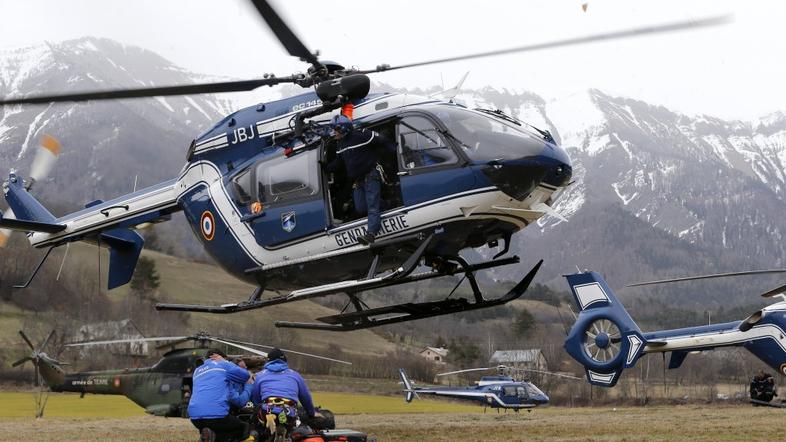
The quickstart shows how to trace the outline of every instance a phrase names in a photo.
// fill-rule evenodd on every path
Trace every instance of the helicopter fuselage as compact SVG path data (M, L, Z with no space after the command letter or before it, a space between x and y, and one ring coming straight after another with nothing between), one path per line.
M283 155L284 147L264 144L274 132L284 130L295 112L320 105L316 97L305 94L287 102L290 111L272 119L248 123L242 119L259 108L246 110L230 117L199 139L194 146L194 160L186 166L177 181L178 200L196 235L209 253L231 273L251 282L259 282L249 269L261 270L268 288L291 289L359 276L368 270L367 248L358 244L357 238L366 232L366 219L338 219L336 198L340 188L318 167L326 152L321 148L288 158ZM544 214L531 208L539 203L550 204L555 193L570 180L570 167L567 155L556 145L533 135L519 137L527 142L529 151L516 152L517 146L509 146L508 158L483 158L480 162L465 153L471 149L454 142L456 129L444 126L440 113L466 112L468 117L482 121L489 119L501 127L506 123L454 105L420 97L384 94L368 98L355 107L355 124L381 132L397 141L397 160L387 168L394 194L383 212L380 239L395 238L438 227L440 232L430 252L439 255L454 255L464 248L484 245L522 228ZM417 127L413 137L442 137L434 147L439 163L415 164L418 159L407 158L408 119L424 127ZM402 259L394 253L387 253L382 262L395 266ZM496 177L493 171L507 168L514 169L510 176ZM520 192L512 196L500 189L500 183ZM254 202L262 203L262 213L253 213ZM241 129L226 127L233 122ZM330 114L316 120L327 121ZM503 164L519 161L524 165ZM238 159L238 151L246 154Z
M106 234L166 219L170 213L182 210L207 252L228 272L241 279L273 289L293 289L366 275L370 259L367 247L358 244L357 238L365 233L367 220L345 209L351 200L348 183L323 172L319 165L331 154L329 144L288 157L283 153L293 142L277 142L276 135L289 129L296 114L322 105L315 93L309 93L244 109L229 115L192 143L188 161L177 178L108 202L95 202L84 210L55 220L66 228L56 233L35 232L29 238L37 248L78 240L112 241ZM569 156L544 132L536 132L511 119L498 117L439 100L404 94L373 94L355 103L354 124L382 133L397 145L397 153L386 167L390 189L383 203L381 239L397 238L421 232L436 232L427 254L433 256L455 256L464 248L495 244L549 212L549 207L571 178ZM392 250L382 256L380 268L396 266L407 256ZM317 123L327 122L337 111L312 118ZM122 235L121 240L135 240Z
M148 413L160 416L179 417L183 415L183 405L187 403L187 396L184 403L184 385L190 385L192 372L198 363L198 359L205 357L205 349L178 349L168 353L158 363L151 367L132 369L106 370L74 373L65 373L57 361L47 358L39 361L39 369L48 387L54 392L70 392L88 394L123 395L144 409Z

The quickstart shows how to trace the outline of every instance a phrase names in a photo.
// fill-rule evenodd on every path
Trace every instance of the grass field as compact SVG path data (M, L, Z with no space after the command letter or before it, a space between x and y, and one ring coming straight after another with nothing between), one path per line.
M479 407L446 401L435 401L431 400L415 401L409 404L405 403L402 396L380 396L361 394L326 392L314 392L315 404L331 410L337 414L431 413L466 413L480 410ZM50 393L45 413L46 417L59 418L121 418L145 415L143 409L123 396L97 395L88 395L80 399L78 394L64 393ZM22 392L0 392L0 419L11 418L23 418L35 415L34 393Z
M164 302L221 304L246 300L255 288L231 276L218 266L190 261L145 249L142 255L154 260L160 279L160 300ZM203 330L214 335L224 333L230 337L241 338L261 324L271 324L276 320L291 320L306 321L326 315L335 314L335 311L306 300L295 303L273 306L263 309L229 315L190 314L187 328L183 329L181 333L195 333ZM382 355L399 347L370 330L355 331L351 333L333 334L310 330L280 329L275 333L293 349L311 350L317 354L335 343L349 356ZM25 327L35 342L42 339L51 328L52 316L58 313L40 313L21 309L11 303L0 302L0 354L5 355L4 347L9 349L7 358L13 360L28 352L28 348L21 340L17 331ZM77 268L78 262L91 262L96 259L96 248L82 244L74 244L71 248L64 269L66 275ZM120 306L130 290L128 285L107 292L110 298ZM76 277L95 278L95 274L85 274ZM96 317L91 320L99 322L107 318ZM102 262L106 262L107 256L105 250ZM161 314L161 320L166 320L166 314Z
M557 441L663 441L686 440L707 441L782 440L782 429L779 424L786 410L738 405L702 405L639 407L591 407L576 408L554 407L539 408L530 413L499 413L490 410L485 414L481 407L465 406L447 402L424 400L405 406L401 398L339 393L315 393L316 401L336 412L338 427L355 429L376 435L380 441L481 441L492 440L509 441L532 440ZM51 394L45 418L40 420L33 419L33 397L31 393L0 393L0 440L29 440L33 441L70 440L190 441L195 439L196 432L187 420L158 418L144 415L140 409L122 397L88 396L80 400L77 395Z

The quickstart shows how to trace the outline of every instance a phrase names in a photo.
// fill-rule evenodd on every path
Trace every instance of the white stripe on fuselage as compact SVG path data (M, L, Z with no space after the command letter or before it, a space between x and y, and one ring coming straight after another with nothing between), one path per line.
M88 233L100 230L126 219L143 215L151 212L173 207L177 204L173 191L175 184L159 187L124 200L113 201L112 210L108 209L104 204L95 206L93 210L81 211L81 214L62 217L56 221L66 225L66 230L53 234L38 232L33 233L30 237L31 244L40 247L74 236L83 236ZM127 204L128 210L119 206Z
M665 345L645 347L644 353L665 352L677 350L700 350L704 348L711 348L735 345L743 342L769 338L773 340L786 352L786 334L783 329L774 324L761 324L754 327L747 331L743 332L735 329L731 329L721 332L713 332L684 336L679 336L664 338L652 338L661 341L667 342Z
M358 251L356 235L348 243L342 239L349 230L366 228L367 219L358 220L336 229L309 237L296 239L299 243L290 245L282 244L275 249L268 249L259 245L249 224L240 220L239 210L223 184L219 170L212 162L200 161L191 165L181 176L176 186L178 199L198 186L207 186L212 203L233 237L240 245L250 259L259 265L265 264L266 268L311 260L327 254L333 256ZM514 200L495 188L487 188L486 192L478 189L440 198L411 207L399 208L383 213L383 224L390 225L395 224L401 228L389 228L390 232L383 231L381 238L390 238L405 235L428 226L459 220L468 219L462 214L461 207L480 207L475 212L484 214L470 216L475 219L501 217L515 224L520 228L524 227L525 223L498 210L490 209L493 205L502 203L528 206L547 199L549 194L540 188L533 192L533 197L521 202ZM403 216L406 221L394 219Z
M370 99L356 106L354 110L354 118L358 119L372 114L379 111L368 104L385 101L389 104L384 110L415 104L431 103L439 101L432 98L407 94L389 94ZM290 129L290 121L295 114L320 107L322 104L300 108L290 112L250 124L257 132L253 134L253 138L264 138L276 132ZM227 147L235 144L229 142L229 133L221 133L208 139L200 141L195 145L194 154L200 155L206 152ZM337 109L331 112L312 118L311 121L322 122L329 121L333 116L338 115L341 110Z

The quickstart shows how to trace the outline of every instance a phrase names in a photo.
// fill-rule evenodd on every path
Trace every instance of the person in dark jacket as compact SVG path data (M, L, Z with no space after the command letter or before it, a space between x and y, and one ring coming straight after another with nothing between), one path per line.
M226 355L218 350L212 349L207 351L207 358L203 364L194 370L193 377L193 390L188 409L188 413L192 423L200 432L203 441L211 441L242 440L248 436L248 424L229 414L230 406L241 407L248 402L252 389L252 385L247 383L250 378L249 372L226 360ZM233 383L245 384L242 392L232 387Z
M296 371L289 368L284 354L279 348L275 348L268 353L269 362L265 364L263 371L257 373L251 394L251 400L260 411L260 421L265 420L259 423L265 425L268 431L274 433L276 428L275 421L282 423L293 424L297 413L297 402L301 404L309 418L313 418L316 414L310 392L302 376ZM281 417L282 412L285 416Z
M770 402L777 394L774 379L771 374L764 372L764 370L759 370L752 380L750 387L750 395L751 399L766 402Z
M333 135L337 142L336 151L336 157L326 168L328 172L337 172L343 165L349 178L353 183L353 198L356 212L362 216L367 214L368 220L367 232L358 238L358 242L364 245L369 245L373 242L381 227L380 211L381 197L381 186L384 175L384 171L379 164L380 155L387 151L395 154L395 145L375 131L354 128L350 119L343 115L338 115L330 122L333 129Z

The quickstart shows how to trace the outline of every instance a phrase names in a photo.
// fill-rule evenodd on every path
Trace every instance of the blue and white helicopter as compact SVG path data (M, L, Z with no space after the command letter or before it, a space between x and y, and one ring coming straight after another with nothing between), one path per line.
M549 403L549 397L530 381L517 381L509 374L514 371L532 372L572 379L580 379L573 376L533 369L526 369L499 365L495 367L474 368L438 374L437 376L447 376L462 373L478 371L497 370L498 374L494 375L482 376L475 386L453 387L434 386L422 387L414 387L412 382L407 376L403 368L399 370L406 402L410 402L421 394L438 396L475 402L487 407L500 409L527 410Z
M157 309L218 313L230 313L339 293L346 294L355 310L317 319L319 323L276 322L276 326L331 330L351 330L499 305L521 296L539 268L540 262L503 297L485 300L475 280L474 272L519 262L516 256L506 257L512 235L549 212L557 196L571 182L571 159L546 130L536 129L498 111L474 110L432 97L382 93L370 94L369 74L438 63L714 25L725 22L727 18L713 18L616 32L491 52L395 66L385 64L365 71L316 58L265 0L251 0L288 52L311 65L306 72L251 80L2 99L0 105L10 105L243 91L286 83L313 89L307 93L243 109L225 117L189 145L183 170L169 181L108 201L93 201L80 211L57 218L25 190L25 180L12 171L2 189L16 219L0 219L0 228L25 231L33 247L51 249L79 240L110 249L108 284L109 290L129 282L144 242L135 229L168 219L175 212L182 211L207 252L231 274L258 287L246 302L218 305L159 304ZM397 143L398 154L383 164L390 178L380 237L371 247L359 245L357 239L365 233L366 220L349 209L349 185L343 177L326 175L318 165L335 155L325 123L340 112L353 116L355 125L377 131ZM370 308L356 295L366 290L456 274L464 274L474 292L472 299L453 299ZM502 240L505 247L491 260L471 264L459 255L463 249L497 245ZM273 297L262 297L264 290L279 292ZM421 264L430 270L414 272Z
M585 368L587 380L590 384L612 388L618 381L623 370L634 366L639 358L648 353L671 353L668 369L679 368L689 353L711 350L723 347L738 346L746 349L782 375L786 375L786 306L785 285L764 293L763 297L779 296L781 300L757 311L741 321L660 331L642 332L601 276L595 272L584 272L566 276L569 285L580 312L564 343L565 351ZM630 285L639 285L762 273L782 273L786 270L766 270L762 271L741 272L657 281Z

